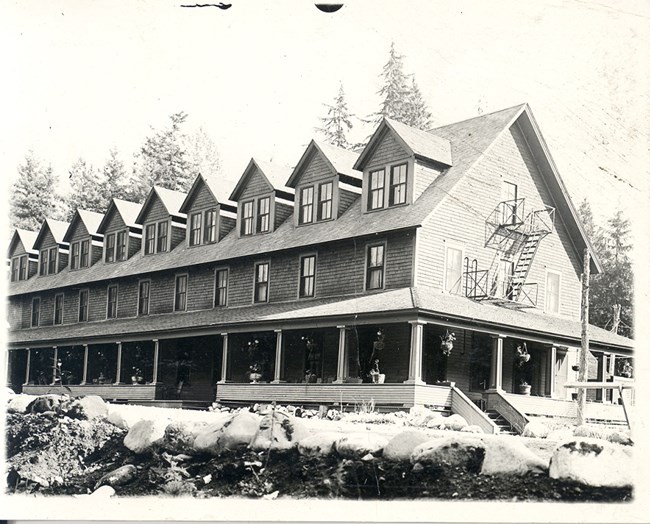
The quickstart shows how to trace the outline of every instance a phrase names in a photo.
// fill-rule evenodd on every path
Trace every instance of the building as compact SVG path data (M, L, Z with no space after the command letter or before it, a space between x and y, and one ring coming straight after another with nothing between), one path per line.
M109 399L169 405L205 405L215 399L232 403L352 404L373 400L379 407L394 408L423 404L448 408L493 433L499 429L485 411L497 413L517 430L532 416L572 416L575 390L564 385L575 381L580 332L582 253L590 245L528 105L524 104L425 132L385 119L360 154L311 141L294 169L252 159L232 192L199 175L187 195L154 186L142 205L114 199L104 215L79 210L69 225L46 219L38 235L16 231L9 248L9 384L17 390L39 394L65 386L75 394L95 393ZM617 363L630 363L634 342L591 325L590 378L597 381L631 382ZM587 416L597 420L624 421L616 389L591 390ZM599 259L592 253L591 272L600 271Z

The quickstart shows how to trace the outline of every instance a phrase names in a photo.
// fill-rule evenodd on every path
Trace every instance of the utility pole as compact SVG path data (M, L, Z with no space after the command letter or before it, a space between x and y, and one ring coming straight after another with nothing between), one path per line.
M588 248L585 246L584 253L582 283L581 323L581 343L578 378L578 382L582 384L587 381L587 357L589 345L588 325L589 313L589 289L590 267L590 256ZM585 421L586 387L578 387L577 425L583 425Z

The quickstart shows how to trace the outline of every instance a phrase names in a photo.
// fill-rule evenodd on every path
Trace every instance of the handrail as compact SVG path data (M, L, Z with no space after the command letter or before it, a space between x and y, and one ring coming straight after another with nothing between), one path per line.
M492 409L498 413L514 428L521 434L529 421L528 417L523 413L522 413L503 396L500 391L495 390L486 392L484 394L487 398L488 409Z
M464 417L469 424L476 425L491 434L498 433L499 429L497 425L456 386L451 386L452 392L451 406L452 412L457 413Z

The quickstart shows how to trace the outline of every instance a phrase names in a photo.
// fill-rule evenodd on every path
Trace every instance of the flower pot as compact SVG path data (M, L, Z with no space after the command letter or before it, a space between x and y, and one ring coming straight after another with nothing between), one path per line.
M259 382L258 381L262 378L262 373L252 372L249 375L250 382L254 384Z
M525 385L519 385L518 388L518 393L524 395L528 395L528 397L531 393L531 385L527 384Z

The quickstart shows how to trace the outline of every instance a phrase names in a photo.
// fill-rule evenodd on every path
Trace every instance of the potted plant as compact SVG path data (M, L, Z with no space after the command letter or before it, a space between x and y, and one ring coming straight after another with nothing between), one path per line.
M373 383L378 384L383 384L385 380L385 374L380 373L379 364L379 359L374 359L373 364L369 372L369 375Z
M453 343L456 339L455 334L451 333L447 330L444 335L440 335L442 353L446 356L450 355L453 348Z
M531 385L526 382L525 380L521 380L521 381L518 387L518 393L524 395L528 395L528 397L531 393Z
M142 383L143 379L143 377L141 369L135 366L134 365L132 369L133 373L131 377L132 384L135 385Z
M263 355L259 347L259 339L254 339L248 342L247 349L249 355L250 361L249 369L247 373L249 377L250 382L255 384L259 382L263 375Z
M249 378L251 383L255 384L259 382L259 381L262 377L261 368L260 364L256 362L255 362L249 366L249 370L248 372Z
M308 383L316 383L317 379L317 375L314 373L309 369L308 369L306 370L305 371L305 382Z
M524 342L516 347L515 356L517 360L517 364L521 367L522 366L529 361L531 356L528 352L527 347L525 342Z

